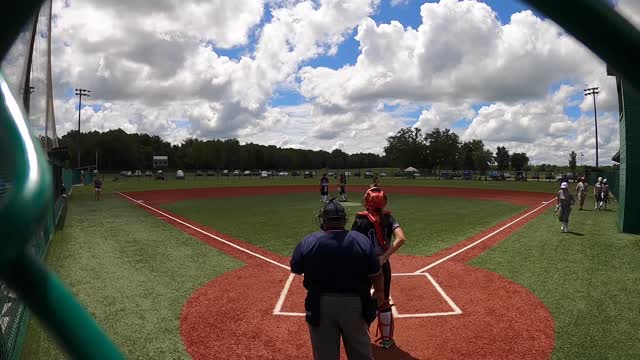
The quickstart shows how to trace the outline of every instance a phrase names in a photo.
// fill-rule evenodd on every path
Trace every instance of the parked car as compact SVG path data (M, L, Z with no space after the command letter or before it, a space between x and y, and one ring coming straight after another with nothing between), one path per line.
M526 173L522 171L518 171L517 173L516 171L516 176L515 180L518 181L527 181Z
M229 170L225 170L227 169L223 170L222 169L221 175L225 176L229 176Z
M130 171L126 171L125 174L126 177L130 177L132 176L132 172Z
M153 176L153 174L150 170L146 170L148 171L145 171L144 176L149 177Z
M512 176L508 173L504 173L503 175L505 179L510 179L511 177Z
M268 178L272 175L267 171L261 171L260 174L260 178Z
M547 176L546 174L545 179L550 180L554 180L555 178L555 177L553 173L547 173Z
M347 176L352 176L352 173L349 171L348 171L344 173L346 177Z
M162 170L158 170L155 175L155 179L158 180L164 180L166 179L165 175Z
M326 175L329 177L334 177L336 174L334 172L330 172Z
M537 174L534 174L530 177L533 179L539 180L540 178L540 177L539 173L535 173Z
M385 177L388 175L386 173L382 172L378 175L381 177Z
M287 176L289 175L288 172L284 171L282 171L278 173L278 176Z
M291 176L298 177L296 176L300 176L300 173L297 171L292 171Z
M204 176L204 172L200 171L202 170L197 170L195 175L198 176Z
M242 175L245 176L251 176L252 174L253 173L249 170L247 170L243 172Z
M185 179L185 175L183 171L184 170L177 170L176 175L176 179L180 179L184 180Z
M240 176L241 174L242 173L238 170L234 170L232 173L233 176Z
M313 178L314 176L313 177L313 172L309 171L305 171L304 173L304 177L305 179L308 178Z
M216 174L214 170L207 170L206 174L208 177L211 176L215 176Z
M353 173L353 176L356 177L360 177L361 175L362 174L358 171L357 171Z
M372 171L365 171L364 176L364 178L373 178L374 175Z
M120 176L126 176L127 171L121 171L120 174Z

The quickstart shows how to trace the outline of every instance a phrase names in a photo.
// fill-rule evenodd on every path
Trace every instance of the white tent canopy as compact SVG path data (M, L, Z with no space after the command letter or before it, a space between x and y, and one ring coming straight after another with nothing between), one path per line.
M405 169L404 168L404 172L417 172L419 171L415 168L413 167L409 167Z

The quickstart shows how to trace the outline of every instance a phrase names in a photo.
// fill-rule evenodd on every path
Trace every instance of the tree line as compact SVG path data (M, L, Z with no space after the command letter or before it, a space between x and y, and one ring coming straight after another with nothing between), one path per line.
M483 173L495 167L496 171L504 171L508 169L519 171L529 170L529 159L525 153L511 153L504 147L497 147L495 154L485 146L482 140L473 140L462 142L457 134L449 129L442 129L436 128L424 134L420 128L407 127L401 129L387 139L387 145L384 149L385 155L391 163L401 167L412 166L417 168L433 170L471 170Z
M155 154L169 156L169 167L173 169L221 169L256 170L315 169L327 168L336 169L358 169L392 167L397 168L416 167L422 171L459 170L472 170L483 174L490 170L504 171L508 170L559 173L566 172L566 167L549 164L531 166L526 153L510 152L504 147L496 147L495 153L480 140L461 141L458 135L449 129L434 129L424 134L421 128L406 127L387 138L382 155L367 153L349 154L339 149L333 151L296 149L250 143L242 144L236 139L212 140L187 139L180 144L173 145L156 135L128 133L120 129L103 132L96 131L81 133L72 130L60 139L61 146L67 146L69 150L68 167L76 167L78 150L80 150L81 166L96 165L96 158L98 168L105 171L140 170L152 169L152 159ZM580 170L576 163L576 155L573 151L569 156L569 168L574 173Z
M78 148L80 152L81 166L95 165L97 160L97 168L104 171L141 170L152 169L152 160L154 155L163 155L169 157L169 169L192 169L267 170L308 169L332 168L337 169L360 168L375 168L391 166L385 157L371 153L362 153L348 154L339 149L331 151L282 148L272 145L261 145L252 143L242 144L236 139L214 140L202 140L190 138L177 145L173 145L159 137L146 134L129 134L120 129L103 132L92 131L80 133L72 131L64 135L59 141L61 146L67 146L69 150L68 167L77 167Z

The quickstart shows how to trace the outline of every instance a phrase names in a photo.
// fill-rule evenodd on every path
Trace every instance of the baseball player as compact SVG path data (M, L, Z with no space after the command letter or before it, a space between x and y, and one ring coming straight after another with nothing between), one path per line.
M339 177L339 184L338 189L340 200L338 201L344 202L348 201L347 200L346 189L346 185L347 181L345 173L341 173Z
M602 203L603 185L602 183L603 179L602 177L598 177L598 179L595 185L594 186L594 191L595 201L594 210L598 210L602 208Z
M608 202L609 202L609 186L607 183L607 179L603 179L602 201L602 208L604 208L606 210Z
M569 232L568 224L569 222L569 216L571 211L571 207L575 204L575 200L573 196L569 191L567 182L562 182L559 190L557 196L557 204L555 210L556 214L560 210L558 216L559 220L562 224L561 230L564 234Z
M583 206L588 193L588 184L584 177L581 177L579 182L576 188L576 191L580 207L579 206L579 210L583 210Z
M378 332L381 336L376 340L384 348L389 348L394 344L393 333L394 328L393 323L393 318L391 309L393 305L390 301L391 267L389 259L406 241L403 231L400 226L392 215L390 211L386 210L387 198L384 192L379 188L369 188L363 198L363 204L367 210L357 213L351 230L357 231L367 236L375 245L379 261L382 267L384 282L384 300L378 311Z
M378 175L373 177L373 182L370 186L370 188L380 188L379 179Z
M320 186L321 202L325 204L328 202L329 188L329 180L326 173L325 172L320 180Z
M96 176L93 183L94 185L94 198L95 200L99 200L100 199L100 195L102 188L102 181L98 178L100 177Z

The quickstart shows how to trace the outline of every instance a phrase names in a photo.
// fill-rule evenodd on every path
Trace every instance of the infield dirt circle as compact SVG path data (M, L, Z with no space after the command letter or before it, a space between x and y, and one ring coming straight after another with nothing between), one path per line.
M391 292L396 306L395 334L396 346L385 351L374 345L374 358L379 359L549 359L554 345L554 321L546 306L527 289L497 274L465 264L537 216L547 207L552 196L544 193L471 189L385 186L385 190L395 193L428 196L443 196L504 201L527 206L526 210L449 248L427 257L394 255L391 262L394 275ZM194 292L185 302L181 316L180 330L187 352L195 359L312 359L307 326L303 316L304 290L300 276L292 276L288 270L289 259L256 247L159 208L160 204L186 199L260 195L299 192L316 192L316 186L274 187L211 188L136 192L121 194L150 213L220 250L245 262L245 266L217 277ZM353 187L353 194L365 189ZM371 327L373 339L375 334L375 322Z

